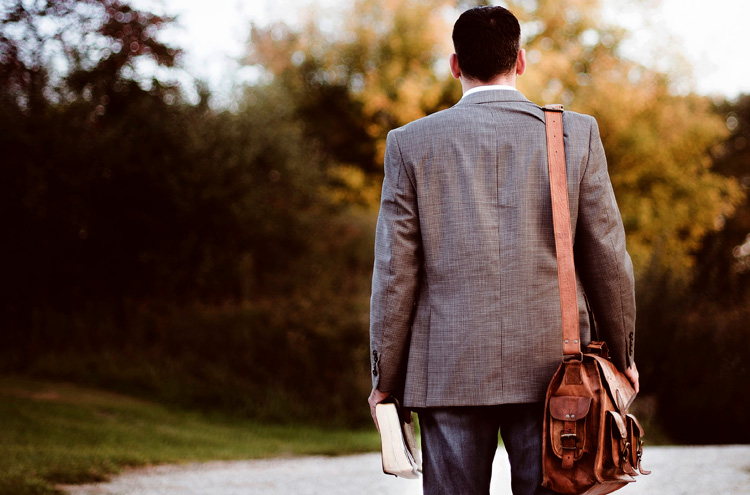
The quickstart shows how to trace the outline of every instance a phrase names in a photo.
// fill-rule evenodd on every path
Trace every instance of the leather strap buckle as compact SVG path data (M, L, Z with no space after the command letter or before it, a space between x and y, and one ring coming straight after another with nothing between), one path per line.
M576 352L578 353L563 355L563 360L564 362L576 360L574 361L583 361L584 353L582 352Z
M562 449L567 450L576 450L576 446L577 436L575 433L561 433L561 441Z

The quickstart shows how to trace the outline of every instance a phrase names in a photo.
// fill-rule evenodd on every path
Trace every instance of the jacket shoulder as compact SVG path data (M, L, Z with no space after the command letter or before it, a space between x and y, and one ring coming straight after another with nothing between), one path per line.
M410 122L397 128L391 130L388 134L400 135L423 132L429 129L433 129L454 120L459 114L457 105L444 109Z
M596 120L593 116L586 114L579 113L574 111L565 110L563 113L563 125L574 131L584 132L589 132L593 126L598 128Z

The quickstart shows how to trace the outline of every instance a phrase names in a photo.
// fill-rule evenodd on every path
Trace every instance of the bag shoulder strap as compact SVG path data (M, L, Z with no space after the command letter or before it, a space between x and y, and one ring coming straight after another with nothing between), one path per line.
M556 254L558 270L558 280L560 293L562 320L563 356L581 355L576 281L567 182L562 120L563 112L563 105L545 105L544 109L547 144L549 173Z

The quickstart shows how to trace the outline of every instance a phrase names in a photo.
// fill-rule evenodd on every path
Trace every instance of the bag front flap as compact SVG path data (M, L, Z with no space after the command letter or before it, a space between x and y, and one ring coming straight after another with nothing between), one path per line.
M620 434L620 438L626 439L628 434L624 419L617 411L608 410L607 412L610 417L613 421L613 424L616 425L617 430Z
M596 361L602 373L603 378L609 393L615 405L622 414L626 414L636 395L636 394L629 380L623 373L619 372L612 362L599 356L593 355L587 355Z
M639 438L644 436L644 431L641 425L635 416L631 414L627 414L626 418L627 417L631 425L634 425L637 429L637 434Z
M550 398L549 407L550 415L555 419L563 421L575 421L584 418L588 412L592 401L591 397L558 396Z

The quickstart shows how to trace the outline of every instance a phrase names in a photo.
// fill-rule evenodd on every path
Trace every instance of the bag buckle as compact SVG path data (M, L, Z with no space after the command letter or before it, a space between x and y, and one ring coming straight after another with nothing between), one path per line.
M576 450L576 446L577 436L575 433L561 433L561 441L562 449L567 450Z
M584 353L582 352L578 352L574 354L564 355L563 356L563 362L576 361L580 361L582 362L584 357Z
M621 455L623 459L629 459L630 455L631 447L631 443L628 441L626 441L621 452Z

